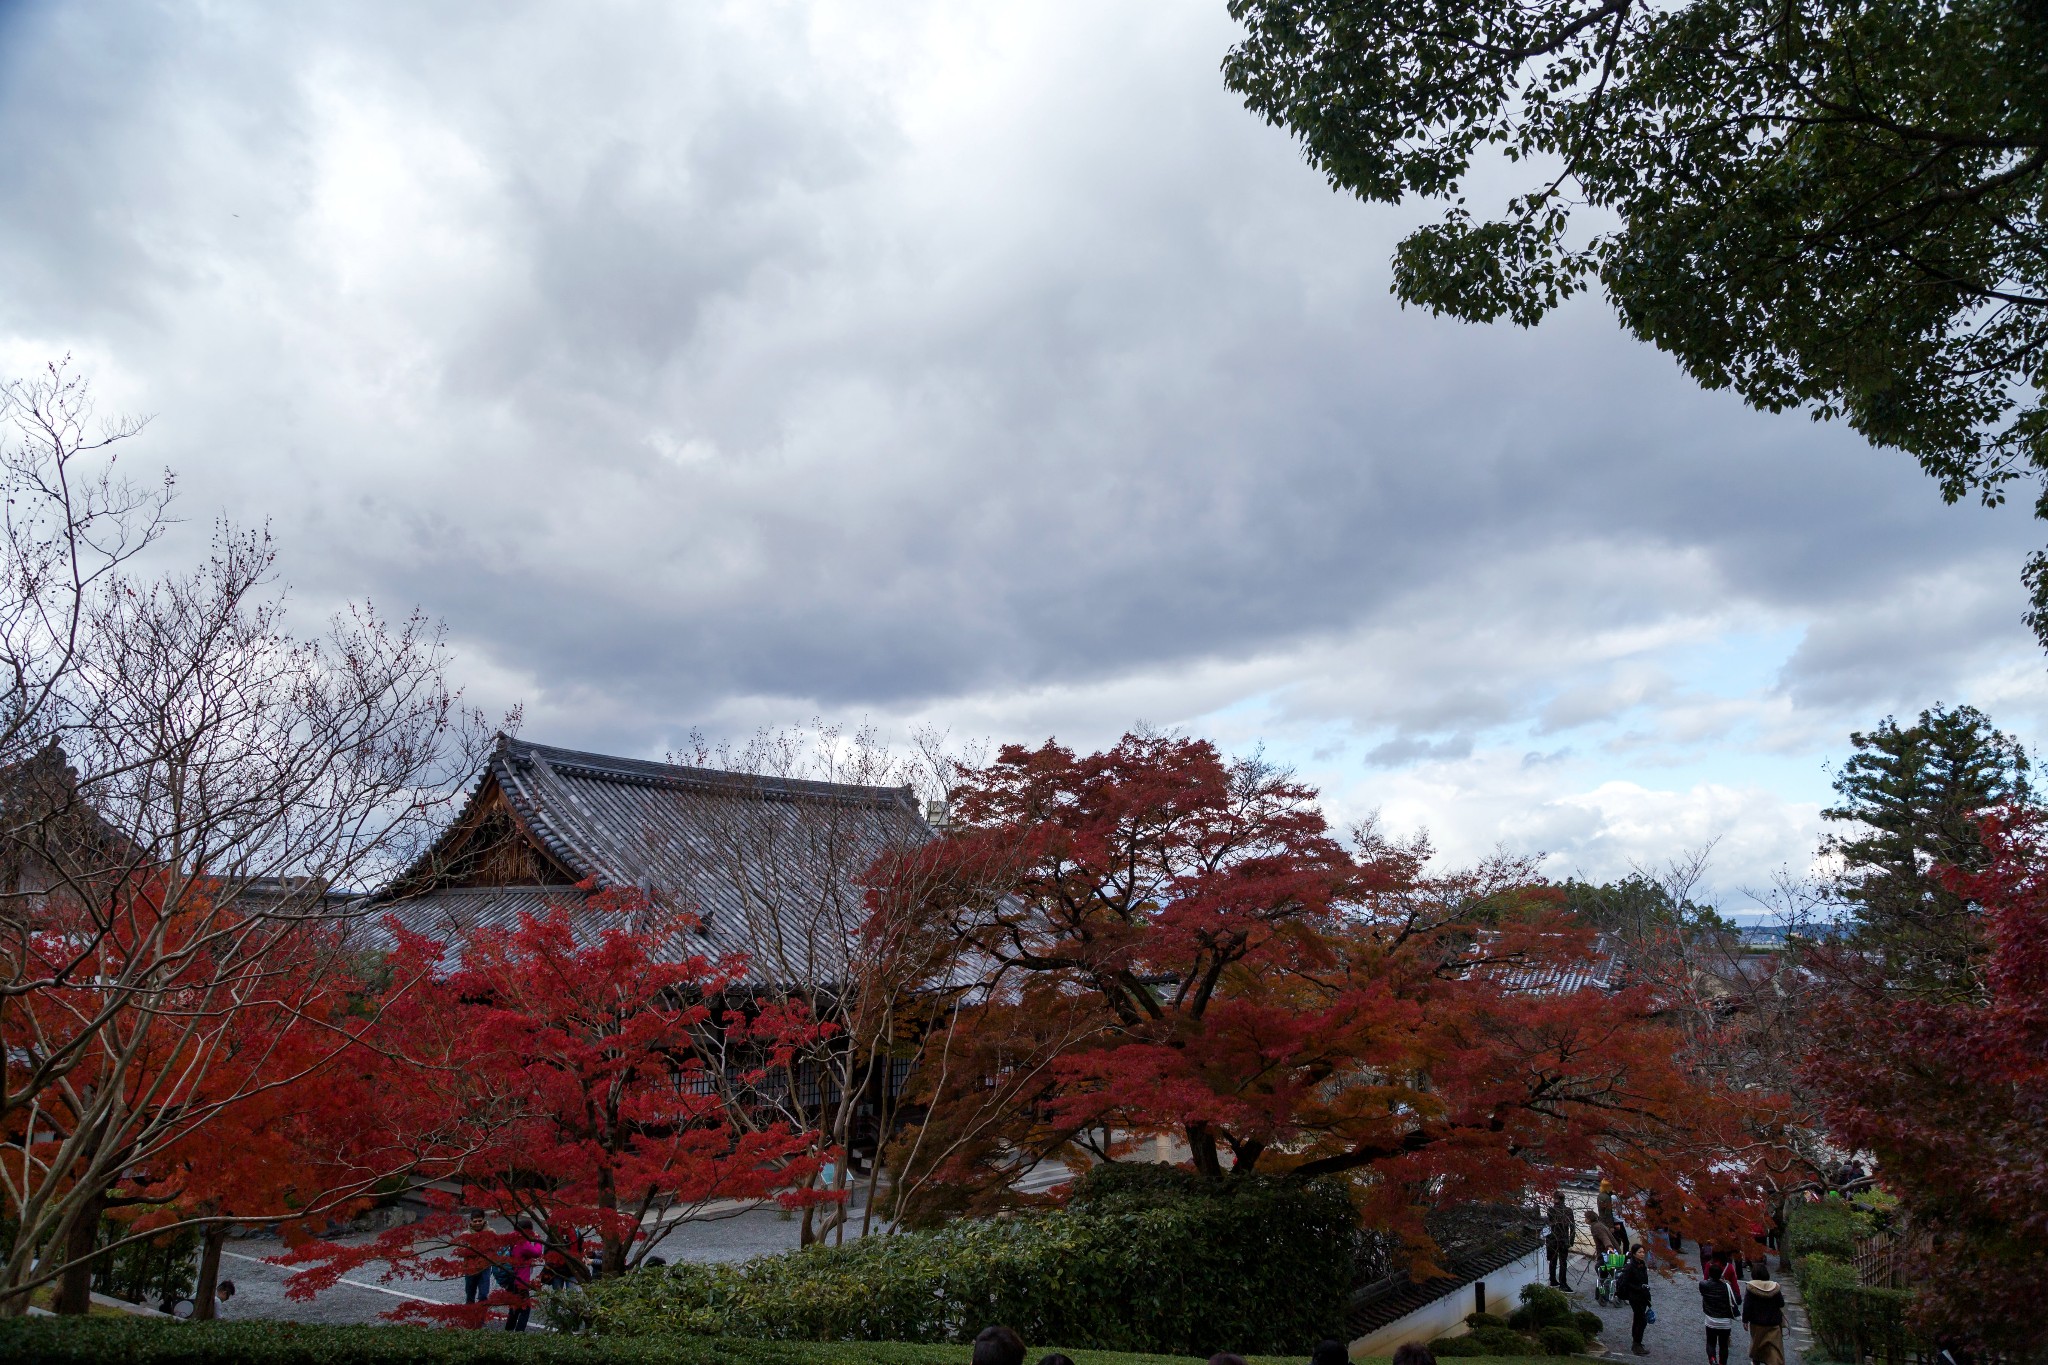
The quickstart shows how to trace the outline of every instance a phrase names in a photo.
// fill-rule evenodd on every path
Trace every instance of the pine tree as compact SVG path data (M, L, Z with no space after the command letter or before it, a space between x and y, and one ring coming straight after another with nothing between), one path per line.
M1986 715L1969 705L1950 709L1937 704L1904 729L1890 716L1870 732L1850 735L1856 752L1838 771L1834 786L1843 804L1823 811L1824 818L1860 826L1854 833L1829 837L1823 848L1842 860L1835 889L1851 913L1850 943L1882 965L1886 985L1904 994L1935 999L1973 998L1981 993L1981 966L1985 950L1981 906L1948 885L1940 868L1980 872L1988 863L1979 821L1990 808L2032 803L2028 758L2018 742L1994 728Z

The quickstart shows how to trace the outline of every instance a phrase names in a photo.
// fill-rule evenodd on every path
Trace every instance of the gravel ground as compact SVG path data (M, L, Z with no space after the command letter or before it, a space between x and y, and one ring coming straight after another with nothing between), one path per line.
M1689 1245L1678 1271L1665 1277L1652 1270L1651 1305L1659 1319L1647 1326L1643 1342L1650 1354L1640 1358L1654 1365L1704 1365L1707 1359L1704 1317L1697 1288L1698 1266L1696 1252ZM1631 1311L1626 1305L1602 1306L1594 1301L1595 1274L1588 1256L1574 1256L1570 1276L1576 1303L1600 1315L1606 1325L1600 1338L1610 1355L1632 1360L1630 1327ZM1746 1365L1748 1358L1748 1329L1738 1323L1730 1338L1729 1365ZM1786 1345L1786 1365L1803 1365L1788 1331Z
M292 1270L268 1263L284 1246L275 1239L247 1238L230 1240L223 1254L222 1276L234 1280L238 1291L222 1315L229 1318L286 1320L311 1323L373 1323L408 1300L459 1304L462 1300L462 1280L385 1279L368 1266L353 1273L309 1303L289 1300L285 1292ZM800 1221L771 1209L754 1209L728 1217L686 1224L664 1238L656 1253L671 1261L728 1262L795 1248L799 1243ZM848 1235L857 1231L860 1213L854 1209ZM370 1240L367 1236L342 1239L346 1242Z

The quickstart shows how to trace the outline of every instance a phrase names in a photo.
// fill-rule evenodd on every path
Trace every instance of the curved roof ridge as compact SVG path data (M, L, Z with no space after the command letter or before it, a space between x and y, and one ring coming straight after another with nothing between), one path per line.
M517 762L537 762L551 769L570 769L580 776L630 783L713 791L732 791L842 800L881 806L915 801L908 785L887 787L782 777L613 756L540 744L508 737L501 740L497 754Z

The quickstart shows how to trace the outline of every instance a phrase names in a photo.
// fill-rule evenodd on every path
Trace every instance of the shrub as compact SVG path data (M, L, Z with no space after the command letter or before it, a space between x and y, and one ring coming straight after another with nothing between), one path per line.
M1468 1334L1465 1339L1475 1341L1485 1348L1484 1354L1498 1356L1522 1356L1541 1353L1533 1348L1529 1338L1518 1332L1503 1328L1485 1328Z
M1470 1335L1464 1336L1439 1338L1429 1343L1429 1348L1433 1355L1439 1358L1483 1357L1495 1354L1487 1346Z
M1853 1267L1825 1254L1816 1252L1795 1261L1800 1289L1814 1334L1834 1359L1861 1360L1866 1354L1893 1360L1904 1359L1912 1344L1905 1320L1912 1298L1911 1291L1861 1285Z
M1853 1257L1855 1240L1870 1235L1871 1215L1845 1202L1837 1200L1796 1205L1786 1213L1786 1249L1796 1264L1808 1255L1821 1254L1845 1261Z
M1574 1310L1572 1302L1560 1289L1547 1285L1531 1284L1523 1287L1520 1297L1533 1325L1537 1327L1567 1326L1571 1323Z
M0 1320L0 1359L35 1365L101 1365L112 1360L128 1365L958 1365L963 1358L958 1348L876 1343L742 1342L679 1338L596 1338L496 1331L469 1332L393 1326L314 1326L273 1322L179 1323L137 1317L88 1317Z
M1506 1325L1512 1329L1521 1332L1533 1331L1538 1325L1533 1311L1525 1305L1510 1312L1506 1320Z
M1550 1325L1542 1328L1538 1334L1538 1340L1546 1354L1555 1355L1576 1355L1585 1351L1588 1339L1574 1328L1560 1325Z
M561 1301L554 1323L612 1334L680 1332L763 1339L965 1342L990 1321L1009 1323L1030 1340L1113 1350L1204 1355L1221 1342L1248 1353L1304 1353L1325 1336L1339 1336L1352 1275L1356 1216L1342 1186L1253 1177L1202 1182L1184 1172L1139 1167L1086 1178L1066 1210L991 1222L972 1222L759 1258L740 1265L678 1265L598 1283Z
M1586 1310L1577 1310L1572 1313L1570 1325L1574 1327L1590 1340L1599 1336L1605 1325L1599 1314Z
M1481 1312L1466 1315L1465 1322L1469 1330L1477 1330L1483 1328L1508 1328L1510 1325L1507 1319L1499 1315Z

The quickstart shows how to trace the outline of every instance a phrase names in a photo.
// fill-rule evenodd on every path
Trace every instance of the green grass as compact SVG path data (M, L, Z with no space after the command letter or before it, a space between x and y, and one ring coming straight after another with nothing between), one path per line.
M109 1360L135 1365L968 1365L967 1346L900 1343L760 1341L675 1337L568 1337L538 1332L521 1335L493 1329L466 1331L374 1326L310 1326L265 1322L192 1324L122 1317L28 1318L0 1322L0 1359L32 1365L92 1365ZM1079 1365L1202 1365L1199 1358L1074 1349L1066 1353ZM1489 1365L1557 1365L1557 1357L1502 1357ZM1253 1356L1250 1365L1304 1365L1305 1357ZM1033 1344L1029 1360L1058 1348ZM1385 1365L1386 1357L1365 1358L1360 1365Z

